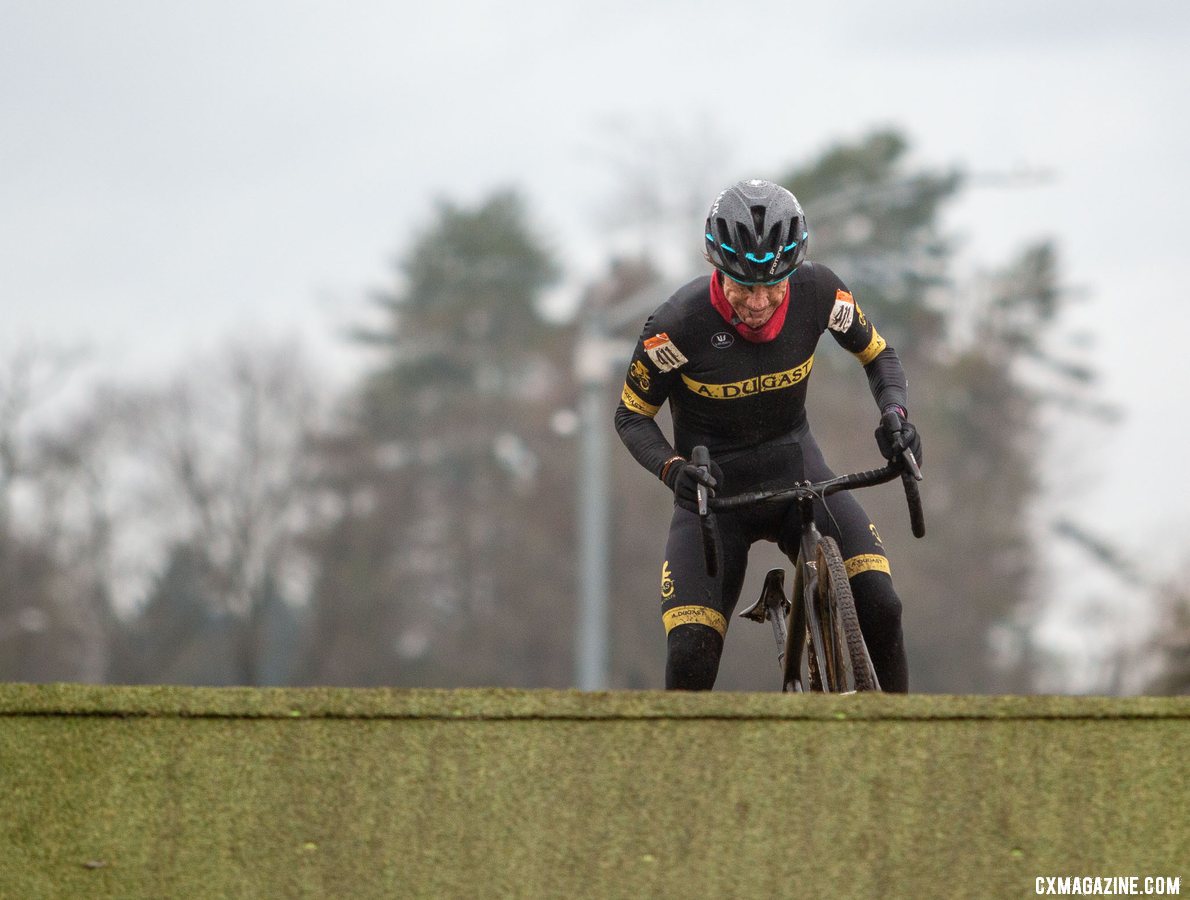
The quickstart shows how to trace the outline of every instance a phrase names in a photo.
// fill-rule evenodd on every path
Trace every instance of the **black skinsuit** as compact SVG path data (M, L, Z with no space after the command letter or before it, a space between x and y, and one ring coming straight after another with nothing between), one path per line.
M634 353L615 418L616 431L639 463L659 477L664 463L676 454L689 458L693 447L703 443L724 472L719 497L754 490L768 483L832 477L809 430L804 403L815 349L825 330L863 363L877 407L907 406L906 382L899 360L858 307L838 277L822 264L805 263L792 275L783 326L769 341L751 342L712 303L712 277L701 277L681 288L649 317ZM727 625L740 594L749 546L759 539L775 540L786 554L797 555L797 524L790 504L772 505L718 515L724 557L718 579L706 576L696 515L675 505L662 571L662 611L668 637L666 684L668 688L709 689L714 683ZM815 509L820 530L838 541L847 565L861 626L884 690L907 690L907 670L900 623L901 604L893 588L887 559L875 528L851 493L840 493ZM652 418L668 400L674 422L674 445L670 444Z

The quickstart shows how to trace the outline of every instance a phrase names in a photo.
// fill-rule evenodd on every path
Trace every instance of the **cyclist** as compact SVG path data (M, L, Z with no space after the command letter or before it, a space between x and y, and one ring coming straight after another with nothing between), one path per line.
M787 189L765 180L737 182L717 196L706 219L704 252L714 271L683 286L648 318L632 357L615 417L615 429L636 460L673 490L675 502L661 575L662 616L667 632L666 688L710 689L715 681L728 622L741 592L749 547L760 539L774 540L785 554L797 556L798 523L791 503L718 513L723 558L716 579L706 574L696 507L696 484L734 494L804 478L816 481L832 477L807 422L805 400L816 344L826 330L863 365L879 411L896 410L905 424L895 434L877 427L877 446L889 460L908 446L921 461L921 440L907 416L907 382L900 362L835 273L820 263L807 262L808 224L798 200ZM839 493L815 507L821 531L837 539L845 560L862 628L882 689L906 692L908 679L901 624L901 603L892 584L888 560L876 528L851 493ZM674 437L672 445L653 418L667 400L671 407ZM707 473L687 462L694 446L706 444L713 461Z

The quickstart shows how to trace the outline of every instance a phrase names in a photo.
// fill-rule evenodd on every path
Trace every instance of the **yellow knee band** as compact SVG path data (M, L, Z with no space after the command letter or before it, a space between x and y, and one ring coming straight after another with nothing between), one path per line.
M689 605L674 608L663 613L663 620L667 634L679 625L692 624L701 624L712 628L725 638L727 627L727 621L721 613L708 607Z
M874 554L866 554L853 557L845 561L845 566L848 578L852 578L863 572L870 571L878 571L891 575L888 559L884 555Z

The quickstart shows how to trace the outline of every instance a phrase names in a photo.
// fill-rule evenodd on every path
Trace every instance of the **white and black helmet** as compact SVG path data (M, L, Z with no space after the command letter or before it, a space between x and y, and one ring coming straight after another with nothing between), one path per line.
M774 283L788 277L805 258L808 240L808 227L800 204L791 192L777 184L762 180L751 180L738 183L720 193L713 204L707 218L705 232L705 255L714 266L735 280L745 283Z

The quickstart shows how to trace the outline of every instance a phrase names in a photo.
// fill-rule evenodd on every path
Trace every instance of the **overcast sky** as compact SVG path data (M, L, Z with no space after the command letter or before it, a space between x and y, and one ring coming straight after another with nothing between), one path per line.
M1178 351L1190 326L1186 297L1190 156L1190 4L1175 2L874 2L599 2L296 2L292 0L0 2L0 350L27 338L91 344L113 372L153 372L237 332L310 334L330 358L334 330L362 315L365 291L384 282L409 229L427 222L435 196L471 200L502 184L519 185L578 283L608 246L597 215L615 179L604 158L623 130L654 136L671 129L689 146L707 134L709 150L688 148L712 183L775 175L838 141L886 124L905 130L921 163L991 174L1029 169L1053 178L1027 187L971 190L947 219L965 239L962 267L995 266L1032 237L1052 235L1060 244L1066 280L1089 297L1075 319L1094 335L1106 394L1129 411L1116 434L1092 435L1063 476L1078 493L1077 510L1113 534L1112 514L1137 527L1135 547L1153 540L1167 565L1186 555L1190 469L1182 463L1190 437L1190 366Z

